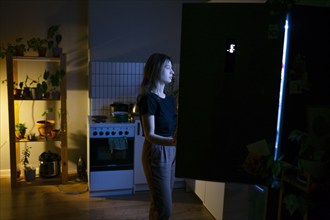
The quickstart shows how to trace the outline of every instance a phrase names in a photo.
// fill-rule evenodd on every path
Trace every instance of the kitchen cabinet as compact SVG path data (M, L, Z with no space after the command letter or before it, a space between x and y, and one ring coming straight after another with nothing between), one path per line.
M203 203L203 204L209 211L214 217L216 219L223 219L224 196L225 188L225 183L208 181L198 180L187 179L187 184L186 182L187 187L191 189L199 198Z
M61 169L59 181L65 184L68 180L68 169L67 138L67 128L66 99L67 95L66 88L66 78L64 74L59 87L60 93L60 98L58 99L47 98L41 99L35 99L31 97L23 99L14 95L14 82L25 81L26 85L27 76L31 77L32 73L36 71L35 68L45 70L50 70L55 72L58 70L65 70L66 62L65 53L58 58L52 57L17 56L8 55L6 59L7 71L8 104L8 118L9 124L10 152L11 186L15 188L18 184L19 177L17 174L18 170L17 166L20 162L20 154L21 152L20 147L21 143L25 144L29 143L29 145L44 143L45 146L52 141L55 144L60 143L61 161ZM15 135L15 124L23 122L31 115L24 114L24 106L26 105L32 106L31 112L38 111L45 112L49 105L56 106L54 110L54 115L59 115L59 125L61 133L59 138L55 138L36 136L36 139L17 139ZM33 126L29 127L35 128L34 116L32 113L32 118ZM44 109L39 109L41 105ZM25 72L28 70L30 71L29 73ZM58 181L58 178L53 179ZM23 113L19 114L21 110Z
M203 203L205 202L205 197L206 185L206 181L198 180L196 180L195 183L195 194L200 198Z
M136 119L135 124L136 128L135 131L134 150L134 179L135 191L148 190L147 182L144 173L142 163L142 154L144 138L142 130L141 121Z
M223 215L224 197L225 185L224 183L216 182L206 181L205 187L205 191L204 204L205 206L215 218L216 219L222 219Z

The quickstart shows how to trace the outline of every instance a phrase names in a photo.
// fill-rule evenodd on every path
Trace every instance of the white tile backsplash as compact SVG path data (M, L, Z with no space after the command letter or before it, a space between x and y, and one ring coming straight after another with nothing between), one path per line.
M137 97L140 91L140 84L143 78L143 71L144 63L124 62L93 61L90 65L90 108L91 106L90 115L106 115L110 114L110 104L114 102L135 103ZM174 63L173 68L175 75L175 80L167 89L169 92L178 89L179 73L179 65Z

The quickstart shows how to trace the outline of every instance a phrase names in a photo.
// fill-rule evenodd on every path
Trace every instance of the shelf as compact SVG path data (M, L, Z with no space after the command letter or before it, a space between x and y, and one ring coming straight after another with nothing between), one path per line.
M299 176L295 175L283 175L283 181L284 181L290 184L298 189L302 190L304 192L308 193L309 189L309 185L308 185L310 181L309 177L306 177L306 182L299 181L297 178Z
M21 169L21 173L19 178L17 178L17 187L21 189L24 189L28 187L34 186L53 185L59 186L64 183L62 181L61 183L62 176L61 172L58 176L52 177L40 177L38 173L36 173L36 178L34 181L30 182L26 181L24 175L24 169ZM71 184L76 182L77 180L77 173L70 173L68 176L68 183L66 184Z
M15 57L8 56L6 57L7 73L7 82L8 104L8 112L10 147L10 159L11 181L11 186L16 187L25 181L17 177L17 164L20 160L20 148L22 143L33 143L60 142L61 165L60 163L61 174L57 179L57 181L63 184L68 182L68 153L67 147L68 143L67 136L67 101L66 76L63 76L60 87L60 99L54 99L50 98L46 99L16 99L13 92L14 90L14 81L19 81L16 79L24 77L20 68L24 68L24 65L19 65L18 62L42 62L51 64L46 67L54 67L66 71L66 55L62 53L61 57L48 57L26 56L13 56ZM23 101L32 102L30 101L47 102L60 102L60 113L61 115L59 124L61 132L59 138L54 139L50 137L48 139L41 136L36 136L36 140L21 139L17 139L15 133L15 123L20 121L20 116L19 112L20 110L19 105ZM36 182L47 184L50 181L39 181L37 178ZM34 184L27 182L27 185ZM24 114L22 118L27 117Z
M60 101L60 99L14 99L14 101Z
M25 182L24 174L24 170L22 170L21 173L20 177L17 179L17 183L19 186L30 185L57 185L61 183L61 174L55 177L41 177L37 175L35 180L30 182L26 181Z
M61 59L58 57L45 57L29 56L14 56L13 59L15 61L33 61L50 62L59 62L57 63L61 62Z
M60 101L60 99L14 99L14 101Z
M61 141L61 138L54 138L48 137L50 138L46 137L38 136L37 135L36 140L30 140L26 138L22 139L16 139L16 143L29 142L50 142Z

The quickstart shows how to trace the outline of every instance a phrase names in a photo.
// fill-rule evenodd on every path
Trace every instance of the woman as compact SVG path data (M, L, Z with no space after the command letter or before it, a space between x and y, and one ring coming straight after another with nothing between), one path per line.
M152 196L149 214L149 219L156 220L162 220L169 219L172 212L172 194L175 175L176 138L175 135L177 114L175 100L172 95L165 94L164 89L166 84L171 83L174 75L171 58L165 54L155 53L150 56L147 61L144 68L144 77L141 86L141 95L138 100L141 120L145 139L143 147L142 160L144 170L149 187Z

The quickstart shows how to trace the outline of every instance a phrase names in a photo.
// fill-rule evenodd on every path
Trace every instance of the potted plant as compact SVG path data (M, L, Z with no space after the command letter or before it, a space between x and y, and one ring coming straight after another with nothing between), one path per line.
M58 175L60 170L60 164L61 156L56 153L54 153L50 151L46 152L43 152L39 157L40 167L39 171L40 176L45 177L53 177Z
M24 82L24 86L22 96L23 99L32 99L34 98L32 93L31 86L36 83L38 82L34 80L27 75Z
M54 99L59 99L60 97L60 93L59 88L61 81L63 78L65 74L65 71L62 69L58 70L57 70L55 74L50 75L50 80L52 88L51 89L51 97Z
M45 116L45 118L44 120L40 120L36 122L36 125L38 129L40 136L47 137L47 136L51 136L51 132L53 129L55 124L55 120L51 120L47 119L47 115L53 112L53 110L52 108L48 108L43 112L42 116Z
M61 55L62 51L62 49L63 48L59 47L60 42L61 44L62 39L62 35L58 33L58 32L60 25L53 25L51 26L50 26L47 32L48 49L51 49L54 57L58 57Z
M47 82L43 81L39 83L37 83L36 90L36 99L39 99L48 98L49 95L47 95L48 86Z
M27 127L26 127L25 123L17 123L15 126L15 135L17 139L24 139L25 137Z
M37 138L34 132L32 132L28 134L28 140L31 141L36 141L37 139Z
M330 148L329 143L325 143L325 145L321 146L320 145L316 146L317 142L313 139L311 135L307 133L297 129L295 129L290 133L289 138L292 141L298 143L299 147L297 158L297 163L298 167L302 172L310 174L312 178L317 179L329 177L328 170L330 167ZM330 137L328 133L328 141L330 141Z
M15 82L13 82L14 92L13 90L14 99L21 99L22 97L22 92L24 84L23 82L18 83L18 84ZM5 80L2 80L2 84L8 83L7 82L6 78Z
M27 49L25 43L24 45L23 38L21 37L17 38L16 38L14 42L10 43L12 42L7 43L7 48L1 53L10 54L14 56L24 56L24 51L25 53Z
M47 80L49 76L49 71L45 70L43 76L43 81L40 82L39 78L42 76L39 76L38 78L36 88L36 99L40 99L47 98L49 97L48 88Z
M14 83L14 99L22 99L22 95L23 87L24 83L23 82L19 82L18 85L15 81Z
M36 174L36 169L32 166L30 165L29 160L31 153L30 149L32 148L26 145L22 152L22 157L21 161L24 167L25 180L27 181L31 181L35 180Z
M37 51L39 56L41 57L45 57L46 56L47 48L47 39L42 39L37 37L33 37L27 41L28 48L26 49L28 50L32 49L33 51Z

